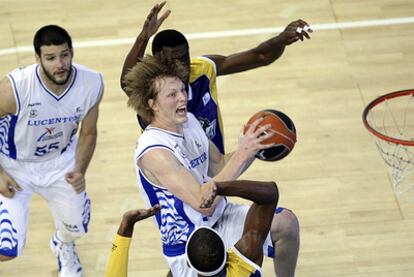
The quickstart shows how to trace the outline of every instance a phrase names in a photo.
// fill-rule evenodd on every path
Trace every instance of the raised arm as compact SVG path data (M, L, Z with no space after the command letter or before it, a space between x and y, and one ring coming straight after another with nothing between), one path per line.
M156 205L149 209L144 209L132 210L124 213L122 220L118 229L117 235L112 245L112 248L107 265L105 277L126 277L128 270L128 264L129 248L134 227L135 223L139 221L147 218L156 214L160 210L160 206Z
M125 85L123 81L124 76L127 74L128 70L134 66L138 61L139 58L143 57L149 40L158 30L164 20L168 17L171 12L170 10L165 11L162 16L158 18L158 14L166 3L166 1L164 1L159 4L156 4L150 11L144 23L142 30L136 39L131 49L127 55L125 60L123 66L120 79L121 88L125 91L124 89Z
M313 31L307 28L303 29L306 26L310 26L304 21L300 19L289 24L281 34L263 42L254 48L244 51L226 56L218 55L207 55L207 57L213 60L216 64L217 72L217 76L240 72L271 64L283 54L285 47L299 40L310 39L309 33ZM298 28L301 28L299 33L297 32Z

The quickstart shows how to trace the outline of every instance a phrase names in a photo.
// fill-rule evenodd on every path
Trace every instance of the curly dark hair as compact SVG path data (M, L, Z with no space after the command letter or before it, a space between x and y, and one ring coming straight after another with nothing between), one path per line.
M187 243L187 257L194 268L201 272L211 272L219 269L219 268L223 263L226 258L224 249L225 247L223 241L219 235L213 231L209 229L205 228L202 228L195 230L190 239Z
M69 48L72 49L72 41L70 36L67 31L60 27L56 25L48 25L39 29L36 33L34 37L33 43L36 54L41 55L41 49L40 51L41 46L60 45L67 43Z
M189 48L188 42L184 35L178 31L173 29L167 29L157 33L153 40L152 45L152 54L155 55L162 51L163 47L176 47L181 45L185 45Z

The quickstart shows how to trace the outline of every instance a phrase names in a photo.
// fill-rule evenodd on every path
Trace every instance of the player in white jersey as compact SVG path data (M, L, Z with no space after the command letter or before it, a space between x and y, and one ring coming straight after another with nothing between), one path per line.
M103 93L103 80L100 74L83 66L72 63L73 53L71 38L65 30L55 25L47 25L38 30L34 38L34 46L36 54L36 64L16 69L0 81L0 261L10 260L22 254L25 243L29 201L33 193L37 193L47 201L55 221L56 231L51 240L51 247L58 260L59 276L84 276L76 250L74 241L86 233L90 217L90 201L85 191L85 174L95 148L97 133L96 127L99 103Z
M171 13L171 9L161 13L166 1L155 4L147 16L142 28L126 57L123 66L120 80L122 89L125 85L123 79L127 73L139 60L144 54L149 40L153 35L152 48L152 55L169 60L180 60L187 69L188 74L182 77L183 82L187 83L188 103L187 109L199 120L207 135L222 153L224 153L224 133L216 81L216 77L245 71L272 64L280 58L289 45L310 39L310 35L313 31L306 21L299 19L289 23L281 33L274 36L249 49L227 55L217 54L204 55L200 58L191 58L189 44L184 35L176 30L163 30L157 33L158 30ZM296 215L288 209L284 209L278 215L271 229L275 241L277 241L274 262L278 276L294 276L299 249L299 224ZM139 122L141 127L146 125L141 116Z
M156 216L156 222L160 230L163 244L163 251L174 277L196 276L196 272L187 266L185 255L185 244L194 228L201 225L214 226L225 239L227 246L232 246L242 235L244 219L248 210L247 206L229 204L225 198L218 196L209 208L201 208L204 198L209 197L216 181L235 180L253 161L257 151L273 146L260 143L274 134L270 133L261 135L270 128L270 124L257 128L262 119L257 120L248 129L244 135L240 137L239 144L236 151L224 157L213 143L208 139L198 121L191 113L187 113L187 96L184 84L178 76L183 73L180 63L170 66L165 65L155 58L148 56L135 66L126 77L127 88L130 97L128 102L149 124L139 139L136 154L136 162L139 185L148 206L160 205L162 209ZM269 235L268 246L272 244Z

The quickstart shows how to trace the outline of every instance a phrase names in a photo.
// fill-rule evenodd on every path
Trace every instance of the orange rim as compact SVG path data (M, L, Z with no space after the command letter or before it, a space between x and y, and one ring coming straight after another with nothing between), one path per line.
M379 132L372 127L368 122L367 117L370 110L379 104L387 100L403 96L410 95L414 97L414 89L409 89L411 90L403 90L390 93L381 96L377 98L370 102L364 110L363 113L363 122L366 128L369 132L383 140L398 144L410 146L414 146L414 140L404 140L391 137Z

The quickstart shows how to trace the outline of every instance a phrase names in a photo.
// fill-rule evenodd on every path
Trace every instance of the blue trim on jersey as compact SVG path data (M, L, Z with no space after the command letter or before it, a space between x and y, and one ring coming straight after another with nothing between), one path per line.
M159 201L154 189L152 185L150 184L142 173L140 169L139 172L139 177L143 186L144 189L149 199L151 207L157 204L159 204ZM155 216L159 229L161 226L161 216L159 212L155 214Z
M151 145L147 147L136 156L139 157L149 149L152 148L164 148L170 150L172 152L174 152L174 150L169 147L166 146L161 144L154 144L156 145Z
M274 258L275 256L275 250L273 246L268 246L267 251L267 257ZM275 210L274 214L278 214L282 212L285 208L283 207L277 207ZM257 275L253 275L251 276L255 276ZM262 275L258 275L256 276L260 276Z
M181 244L169 245L163 244L163 252L165 256L172 257L179 256L185 254L185 251L186 243L179 243Z
M267 252L267 256L271 258L274 258L275 256L275 251L273 250L275 250L273 246L268 246Z
M77 127L73 129L72 128L71 136L70 136L68 144L64 147L62 149L60 153L63 154L67 149L73 142L73 138L76 136L78 128Z
M60 96L58 101L64 98L68 93L74 85L77 77L77 71L76 67L72 66L74 76L72 82L63 94Z
M176 209L178 213L189 225L190 229L188 235L190 235L193 231L195 227L191 220L188 218L184 210L183 202L178 198L174 196L174 197L176 201L174 202L174 206Z
M258 270L256 270L252 275L251 273L249 277L261 277L262 276Z
M88 227L91 217L91 201L88 197L86 192L84 192L84 198L85 200L84 205L84 209L82 213L83 222L82 223L85 233L89 232L88 231Z
M14 115L12 116L11 117L10 124L8 132L8 143L7 141L9 152L9 157L13 159L16 159L17 157L17 153L16 146L14 140L15 129L17 122L18 117Z
M0 248L0 255L10 257L17 257L17 244L16 246L10 249L11 248Z
M189 228L189 229L186 235L187 237L195 230L195 226L185 213L183 203L180 199L174 196L175 195L169 196L164 194L163 196L157 196L156 190L168 190L164 189L155 187L146 179L141 170L138 170L139 177L144 190L149 200L151 206L158 204L160 204L159 200L165 197L174 199L174 207L179 216L185 221ZM184 254L185 252L185 243L171 244L167 244L163 243L163 253L167 256L172 257ZM161 213L157 213L155 216L158 226L161 232L162 221L161 217ZM182 228L186 227L185 225L183 226L177 225ZM170 208L164 206L161 208ZM167 214L166 217L171 216ZM176 225L179 223L175 223Z
M21 104L19 95L15 80L11 74L8 74L9 77L12 83L17 101L16 106L16 114L12 115L10 115L10 119L8 128L7 133L7 141L8 153L1 152L13 159L17 159L17 153L16 146L14 141L15 129L17 122L18 118L18 114L20 113L21 108Z
M283 207L277 207L275 210L275 214L278 214L282 212L285 208Z
M154 127L148 127L144 130L146 131L150 131L152 130L161 131L163 133L176 137L184 139L184 136L181 134L176 133L169 131Z
M16 114L17 116L20 112L21 106L19 94L16 83L12 75L10 74L7 75L10 77L10 78L12 82L14 88L16 99L17 97L17 107Z
M11 257L17 257L18 247L17 232L12 223L10 219L5 217L9 214L8 211L3 207L3 203L4 202L0 201L0 206L1 210L0 215L0 255ZM6 236L3 235L6 234L10 234ZM8 245L7 247L3 245ZM11 249L10 247L9 245L11 245Z
M42 88L51 96L56 100L59 101L65 97L73 86L75 82L77 75L77 71L76 67L72 66L72 71L74 75L69 86L66 89L61 95L57 96L52 92L44 85L42 80L39 74L39 65L37 65L36 68L35 73L38 80Z

